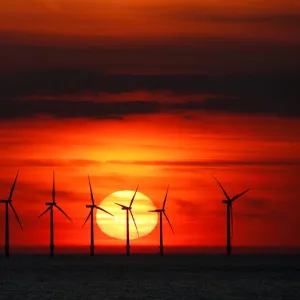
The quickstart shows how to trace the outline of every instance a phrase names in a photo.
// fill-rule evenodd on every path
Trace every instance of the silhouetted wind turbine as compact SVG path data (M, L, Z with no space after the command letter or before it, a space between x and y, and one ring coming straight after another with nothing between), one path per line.
M22 230L23 230L23 228L20 221L16 211L12 203L12 197L15 187L18 176L19 170L16 175L15 179L10 192L9 198L6 200L0 200L0 203L5 203L6 209L6 219L5 238L5 253L6 257L9 257L9 207L12 209L19 224Z
M226 200L222 200L222 203L227 204L227 255L231 255L231 238L233 231L233 220L232 203L237 199L243 195L251 189L248 189L239 194L235 195L234 197L230 198L221 184L217 179L215 176L213 176L216 181L222 190L226 198Z
M90 191L91 198L92 202L93 203L85 206L88 208L90 208L90 211L83 225L82 224L82 228L91 216L91 231L90 250L90 255L93 256L94 256L94 208L95 208L104 212L112 216L113 216L112 214L100 207L96 205L95 204L93 195L92 188L90 180L90 177L88 176Z
M164 254L163 249L163 227L162 223L163 223L162 219L162 215L164 215L170 226L173 233L174 235L174 231L170 222L167 216L165 208L167 198L169 187L170 186L168 186L166 194L164 200L163 205L161 209L151 210L148 212L158 212L160 216L160 250L160 255L162 255Z
M59 207L55 201L55 184L54 169L53 172L53 181L52 198L52 202L48 202L44 203L49 207L37 218L39 218L45 214L50 210L50 255L53 256L54 256L54 212L53 208L55 207L60 211L71 221L72 221L70 217L63 211L61 207Z
M132 211L132 205L137 191L139 186L137 186L137 187L134 194L132 198L129 206L121 205L123 204L115 203L115 204L120 206L122 210L126 210L126 253L128 257L130 254L130 244L129 227L129 212L133 220L134 224L135 225L138 236L139 236L138 230L137 227Z

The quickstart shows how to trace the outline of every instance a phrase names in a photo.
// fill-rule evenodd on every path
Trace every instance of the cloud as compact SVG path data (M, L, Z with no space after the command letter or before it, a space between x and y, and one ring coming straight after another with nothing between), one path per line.
M40 115L45 115L57 118L81 118L104 119L122 119L124 116L132 114L150 114L158 111L159 104L154 102L135 101L124 103L110 102L103 102L99 103L87 101L63 101L59 100L43 101L33 100L25 101L11 100L7 106L0 111L0 118L4 119L21 118L36 117Z
M120 174L112 172L108 173L106 174L108 175L95 175L91 177L91 181L98 181L112 183L112 182L117 183L123 183L127 182L127 179L126 179ZM127 175L126 178L128 177Z
M0 164L1 167L13 167L11 166L20 167L72 167L76 167L95 166L100 165L103 163L101 161L86 159L50 159L47 158L43 159L33 159L15 160L9 161L11 162L5 161L1 161Z
M247 197L244 198L242 202L244 204L250 208L252 209L254 209L252 208L261 210L262 209L266 209L268 207L268 203L271 203L270 199L264 198L256 198L247 196Z
M13 100L0 102L3 106L0 112L0 119L35 118L45 116L64 119L73 118L107 119L120 120L129 115L148 115L165 112L173 114L183 114L183 118L190 119L185 117L186 112L204 111L224 113L266 114L270 114L279 116L300 117L300 110L298 105L296 99L286 99L285 102L275 98L271 100L264 100L258 96L254 101L251 97L243 98L216 97L200 101L188 101L180 103L161 103L154 101L103 102L60 100Z
M260 211L253 212L255 211L250 212L244 211L235 211L233 215L239 218L256 219L267 220L278 221L278 219L285 219L287 218L286 214L283 214L277 211L271 210L267 210L269 211L264 211L258 212Z
M199 215L202 211L202 207L198 204L197 203L193 203L189 201L182 199L175 199L175 203L177 207L178 212L181 214L185 214L189 216L199 216Z
M261 73L248 75L216 75L194 74L139 75L129 74L107 74L87 68L50 68L48 67L43 70L32 70L13 72L0 72L0 77L1 97L2 101L6 100L17 99L21 97L36 95L54 95L58 96L63 94L74 95L88 93L97 95L99 93L121 93L141 90L154 92L159 91L169 91L175 94L214 94L223 95L229 98L240 96L273 96L277 99L285 95L290 98L293 95L299 95L298 84L299 71L288 71L274 72L262 74Z
M267 160L261 161L255 160L251 161L241 160L212 160L202 161L197 160L175 161L154 161L156 160L150 161L131 161L113 160L109 160L104 163L110 164L121 165L133 165L150 166L154 166L183 167L189 166L190 167L202 167L211 166L232 165L255 166L279 166L300 165L300 161L278 160L271 160L267 161Z
M273 13L245 14L236 14L228 13L224 14L215 12L206 12L189 9L184 9L177 12L175 11L171 12L167 15L171 18L178 20L187 21L210 22L225 23L256 24L263 25L265 24L273 26L282 26L286 27L289 26L300 27L300 14L295 13L285 14Z
M53 70L17 73L8 76L0 75L1 92L0 97L1 108L0 113L0 119L33 118L44 116L48 116L56 118L77 118L110 119L122 120L125 116L134 115L156 114L161 112L188 116L190 112L203 111L226 113L264 114L299 117L300 115L298 79L300 73L295 72L276 74L228 76L188 75L104 75L90 70ZM152 94L153 99L139 100L115 101L102 98L95 100L82 96L82 99L78 99L78 95L90 94L95 95L102 92L115 94L139 90L140 89ZM165 94L168 90L165 102L153 92ZM184 95L184 101L180 101L176 95ZM41 100L36 96L32 100L32 96L41 94ZM48 94L56 99L47 99ZM67 100L60 95L69 95ZM195 95L199 95L199 100L195 100ZM202 96L204 95L219 95L217 96Z
M55 193L56 197L61 198L70 199L75 196L78 197L75 193L69 191L63 190L61 190L56 188L55 191ZM37 195L44 196L49 196L49 200L52 193L52 188L50 189L39 189L35 190L35 194Z
M259 114L272 114L280 116L291 116L300 117L300 110L296 108L296 99L292 98L288 99L286 103L274 96L272 99L267 99L263 100L260 96L254 97L252 98L247 96L245 97L221 97L209 98L203 101L194 101L182 103L176 103L172 104L171 108L176 110L187 111L185 110L194 111L198 110L201 111L219 112L232 113L236 113Z

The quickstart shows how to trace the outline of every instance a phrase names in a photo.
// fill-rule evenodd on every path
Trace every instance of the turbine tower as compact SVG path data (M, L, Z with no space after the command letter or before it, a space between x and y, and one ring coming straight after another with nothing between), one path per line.
M86 205L87 206L85 207L90 209L90 211L83 225L82 224L82 228L91 216L91 220L90 235L91 233L90 242L90 255L93 256L94 256L94 210L95 208L104 212L112 216L113 216L112 214L100 207L96 205L95 204L93 195L92 188L90 180L90 177L88 176L90 191L90 193L92 204Z
M233 230L233 217L232 206L233 202L250 190L251 189L248 189L239 194L235 195L234 197L230 198L225 190L221 184L217 179L217 178L213 176L216 181L222 190L226 198L226 200L222 200L222 203L227 204L227 255L231 255L231 241Z
M167 198L169 187L170 186L168 186L166 194L164 200L163 205L161 209L151 210L148 212L158 212L160 217L160 251L160 255L164 256L162 255L164 254L163 250L163 224L162 215L164 215L170 226L173 233L174 235L174 231L170 222L167 216L165 208Z
M18 176L19 170L16 175L15 179L10 192L9 198L6 200L0 200L0 203L5 203L6 211L5 215L6 217L5 221L6 219L5 236L5 253L6 257L9 257L9 207L11 208L22 230L23 230L23 228L20 221L16 211L12 203L12 197L15 187Z
M70 217L65 213L61 207L59 207L55 201L55 182L54 169L53 171L53 179L52 198L52 202L48 202L44 203L49 207L37 218L39 218L45 214L50 210L50 254L53 258L54 254L54 207L55 207L60 211L71 221L72 221Z
M115 203L115 204L120 206L122 210L126 210L126 253L128 257L130 254L130 244L129 227L129 212L133 220L138 236L140 236L139 235L137 227L132 211L132 205L137 191L139 186L137 186L137 187L132 198L129 206L121 205L123 204Z

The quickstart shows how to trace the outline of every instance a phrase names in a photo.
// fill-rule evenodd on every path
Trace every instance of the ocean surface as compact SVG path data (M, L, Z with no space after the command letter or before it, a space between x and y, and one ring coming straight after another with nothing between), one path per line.
M52 258L47 255L15 254L8 258L0 256L0 299L126 299L225 299L269 299L300 300L300 255L291 254L287 255L279 254L238 254L228 257L222 254L187 254L183 255L167 254L163 257L153 254L134 254L130 257L120 254L99 254L94 257L83 254L59 254Z

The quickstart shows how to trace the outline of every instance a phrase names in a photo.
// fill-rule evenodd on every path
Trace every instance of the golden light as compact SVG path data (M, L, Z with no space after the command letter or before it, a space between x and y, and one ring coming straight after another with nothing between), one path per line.
M119 203L128 207L135 191L129 190L124 190L115 192L106 197L100 204L99 206L114 215L113 217L101 211L97 210L96 219L98 225L105 234L118 239L126 239L126 211L121 209L121 207L113 203ZM149 213L148 211L156 208L150 198L139 192L137 192L132 207L132 212L136 222L139 233L139 237L145 236L152 232L157 223L158 217L156 213ZM134 239L138 238L135 226L131 216L129 216L129 223L130 239Z

